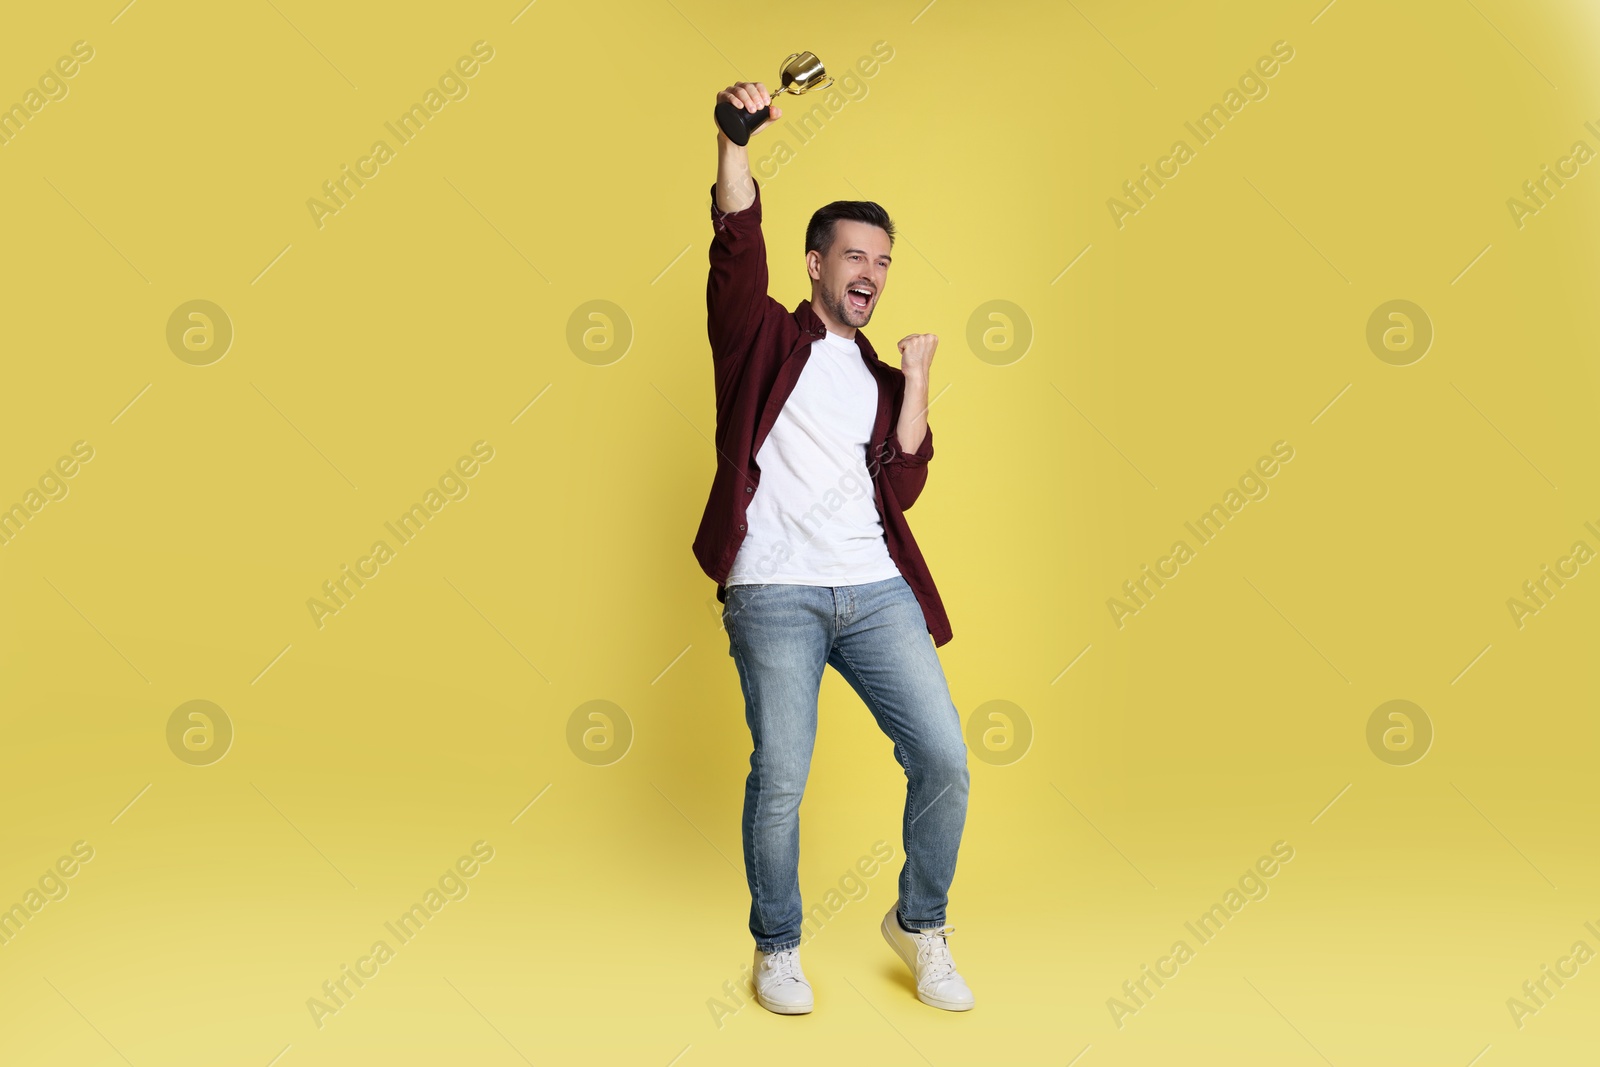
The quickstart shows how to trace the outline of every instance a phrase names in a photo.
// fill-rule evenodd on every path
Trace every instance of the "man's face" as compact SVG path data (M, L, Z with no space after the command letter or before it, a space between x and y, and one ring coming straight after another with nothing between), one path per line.
M886 275L891 262L889 237L883 229L872 224L851 220L839 220L834 225L832 246L826 254L809 252L807 258L810 275L818 284L818 296L838 322L857 329L867 325L886 285Z

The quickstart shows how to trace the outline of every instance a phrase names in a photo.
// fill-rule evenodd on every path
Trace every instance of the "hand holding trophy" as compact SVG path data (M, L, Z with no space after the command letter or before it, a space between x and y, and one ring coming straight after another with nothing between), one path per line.
M780 72L781 87L773 97L786 92L798 95L832 85L832 78L826 74L822 62L810 51L790 55L784 62ZM718 101L715 110L715 117L719 127L732 143L741 146L746 145L753 133L771 118L771 106L761 107L753 112L727 99Z

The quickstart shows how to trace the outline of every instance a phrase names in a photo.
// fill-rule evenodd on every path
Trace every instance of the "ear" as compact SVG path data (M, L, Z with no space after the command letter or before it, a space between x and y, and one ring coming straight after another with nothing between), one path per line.
M821 254L815 250L808 250L806 254L806 258L808 273L812 280L820 280Z

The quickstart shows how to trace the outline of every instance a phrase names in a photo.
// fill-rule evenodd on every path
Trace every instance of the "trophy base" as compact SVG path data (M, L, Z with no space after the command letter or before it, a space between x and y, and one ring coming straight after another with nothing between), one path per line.
M718 126L731 142L739 146L746 146L754 132L770 118L770 106L751 112L727 101L721 101L716 104L714 114Z

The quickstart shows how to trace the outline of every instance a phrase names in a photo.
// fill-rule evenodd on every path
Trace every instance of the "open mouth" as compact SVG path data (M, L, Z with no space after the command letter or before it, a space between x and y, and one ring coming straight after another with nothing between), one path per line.
M851 287L847 292L847 298L852 308L859 311L864 311L870 305L873 295L870 289L863 287Z

